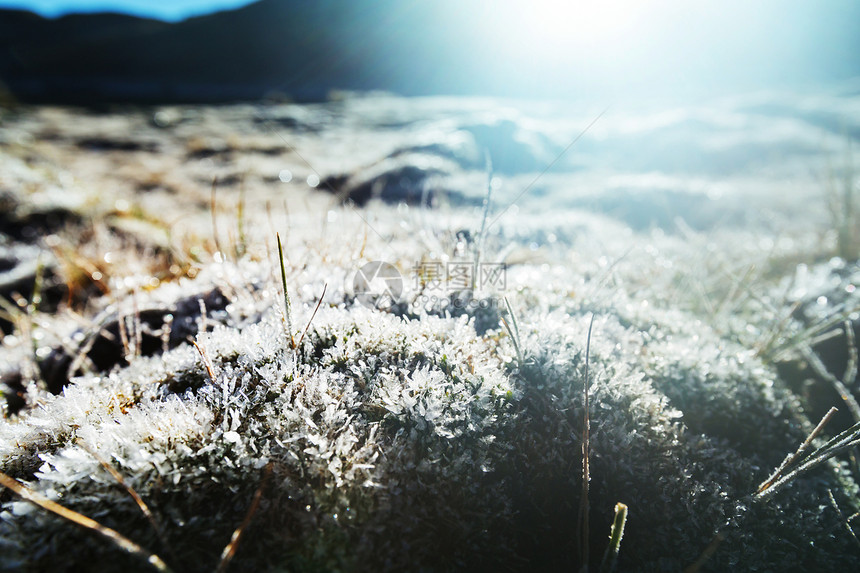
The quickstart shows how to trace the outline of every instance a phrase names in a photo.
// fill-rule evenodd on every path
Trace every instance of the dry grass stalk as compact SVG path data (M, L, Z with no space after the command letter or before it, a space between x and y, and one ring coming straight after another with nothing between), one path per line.
M698 573L703 565L707 562L716 551L719 546L725 539L725 533L719 532L714 537L695 562L684 569L682 573Z
M203 347L199 345L196 341L193 341L193 344L197 350L201 357L201 359L213 384L217 383L216 382L216 377L213 364L207 353Z
M324 286L323 291L316 305L311 317L308 322L297 344L297 347L301 347L302 342L312 323L321 305L327 289L327 282Z
M173 554L166 536L148 506L134 488L129 485L118 471L95 451L79 439L76 443L99 462L104 469L108 471L118 484L122 486L133 499L143 514L147 519L164 547L170 553L173 559L175 565L178 561Z
M797 461L811 446L813 441L823 430L838 410L833 406L825 415L818 424L794 453L787 456L777 469L763 482L759 486L756 495L761 495L774 485L782 476L788 467Z
M159 556L146 550L137 544L113 529L104 526L94 520L67 508L45 497L0 471L0 484L6 487L23 499L80 526L95 532L106 538L123 551L142 558L158 571L167 572L172 571Z
M264 475L260 484L254 495L250 506L242 522L232 535L231 540L222 552L221 559L215 573L224 573L229 565L235 554L241 541L244 532L251 522L259 507L263 492L272 472L272 465L271 462L265 468Z

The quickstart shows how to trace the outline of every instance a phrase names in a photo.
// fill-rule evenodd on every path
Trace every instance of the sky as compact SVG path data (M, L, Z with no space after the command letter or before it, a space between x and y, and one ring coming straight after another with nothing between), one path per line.
M813 87L825 83L860 77L860 0L603 0L599 2L584 0L482 0L489 8L479 17L472 18L476 37L475 50L488 49L490 55L484 59L489 77L503 77L506 70L519 70L519 75L510 74L511 82L527 83L532 74L536 86L552 91L588 90L625 98L654 93L696 97L708 93Z
M13 8L29 10L47 17L57 17L68 13L85 12L117 12L149 17L173 22L189 17L226 9L232 9L251 3L252 0L0 0L0 8Z
M388 51L367 74L387 77L388 83L365 89L390 89L410 94L423 94L436 76L453 93L473 93L531 95L587 93L602 97L643 98L651 94L684 97L765 89L814 88L821 84L860 81L860 0L388 0L329 0L318 13L343 5L344 28L336 39L339 57L370 52L375 38L382 37L412 49ZM249 4L252 0L0 0L0 7L26 8L50 17L72 12L115 11L172 21ZM427 56L421 62L436 62L436 67L427 71L413 61L417 52ZM296 32L295 22L285 15L284 28ZM326 60L317 62L319 69L334 64ZM265 54L278 58L277 46ZM406 17L411 13L421 14L421 21ZM296 12L306 16L313 9ZM414 33L408 27L418 25Z

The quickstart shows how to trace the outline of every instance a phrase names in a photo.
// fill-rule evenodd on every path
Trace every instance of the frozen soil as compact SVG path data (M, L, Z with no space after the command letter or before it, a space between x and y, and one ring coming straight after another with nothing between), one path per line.
M0 427L0 471L155 552L175 571L211 571L222 563L222 550L254 506L229 570L320 571L576 570L584 565L581 530L584 390L590 388L589 566L599 570L617 502L629 507L618 571L677 571L696 563L719 533L702 571L851 571L860 566L860 548L845 520L860 509L854 454L831 459L766 499L754 496L760 483L800 444L832 405L840 410L821 435L831 438L854 423L858 270L855 219L827 205L854 192L848 172L834 167L824 182L808 173L823 173L834 156L811 144L824 128L849 122L856 100L829 97L737 100L701 109L610 117L541 175L588 120L483 100L353 97L314 106L282 105L97 110L21 108L0 111L0 298L0 371L5 408ZM147 561L4 490L0 495L0 566L8 570L148 570ZM155 527L105 465L114 469L151 509ZM275 235L282 239L286 302ZM379 261L397 274L376 275ZM488 185L486 149L495 174Z

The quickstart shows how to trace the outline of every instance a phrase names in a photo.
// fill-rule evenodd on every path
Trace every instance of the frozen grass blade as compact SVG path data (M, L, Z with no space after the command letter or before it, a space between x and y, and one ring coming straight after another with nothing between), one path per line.
M245 229L245 178L243 173L239 198L237 208L237 231L238 237L235 249L235 254L237 259L241 258L247 251L247 239Z
M123 347L124 357L127 363L131 363L134 358L139 357L141 353L143 330L137 300L136 291L132 293L133 311L133 315L122 315L118 314L117 319L121 343Z
M594 281L590 281L587 293L584 298L590 300L594 300L596 304L603 304L603 301L609 297L614 291L609 289L600 297L602 290L607 281L612 277L613 273L620 263L624 261L634 250L636 246L631 246L619 257L612 262Z
M809 448L812 444L812 442L823 430L838 410L833 406L825 415L819 423L807 437L794 453L787 456L778 468L760 485L755 495L761 494L771 487L793 463L797 461Z
M37 258L33 288L29 306L28 307L28 311L31 315L38 311L42 301L42 295L44 282L45 266L41 254L41 252Z
M128 484L120 473L110 464L96 452L80 440L76 440L77 444L100 463L104 469L108 471L118 484L122 486L132 498L148 521L164 547L170 554L175 566L178 562L163 531L149 508L138 493Z
M824 446L815 449L806 457L802 458L803 453L808 449L810 444L819 433L835 412L833 407L799 448L797 452L785 460L780 466L759 488L755 495L755 499L765 501L801 475L808 472L829 459L843 452L860 444L860 421L828 441ZM795 468L786 473L791 466Z
M612 573L615 569L617 564L617 560L627 518L628 508L625 504L618 502L615 507L615 515L611 529L609 546L607 548L601 563L601 573Z
M801 345L801 354L816 374L831 385L835 389L853 417L855 422L860 421L860 406L856 399L843 381L839 380L836 376L829 372L821 360L808 344ZM856 349L853 350L854 354L852 358L853 336L853 330L849 323L846 327L846 338L849 345L849 360L845 378L846 377L856 378ZM854 373L851 372L852 362L854 362ZM850 330L851 334L847 334Z
M14 291L11 298L15 299L15 305L4 297L0 296L0 318L4 319L13 324L16 331L25 339L29 341L30 355L26 364L29 371L29 378L35 380L39 377L37 365L39 361L37 352L38 348L38 342L34 337L34 314L31 310L32 303L26 302L21 296L20 300ZM4 338L4 334L0 330L0 341Z
M207 353L203 347L199 345L196 341L193 341L193 345L197 350L200 356L211 382L214 384L216 383L216 377L213 364Z
M853 518L860 514L855 514L847 518L845 517L834 496L833 495L832 490L828 489L828 494L831 505L837 513L845 528L858 546L860 546L860 540L856 535L850 523Z
M843 326L846 336L846 346L848 353L848 360L842 382L848 387L853 386L856 380L858 372L858 353L853 326L850 320L844 320Z
M812 347L838 334L832 331L842 323L853 313L860 311L860 304L835 313L832 317L816 322L801 330L790 332L790 328L794 315L801 305L801 301L797 301L790 308L788 312L771 330L769 337L765 341L757 346L757 355L762 358L773 363L780 361L793 352L802 351L804 344ZM756 296L755 299L767 307L771 306L766 300ZM772 309L774 313L778 313L777 309Z
M128 553L139 557L143 559L158 571L167 572L172 571L159 556L146 550L118 532L102 525L96 521L52 501L0 471L0 484L11 490L21 498L34 504L41 508L80 526L95 532L106 538L119 548Z
M837 255L846 260L853 260L857 258L857 254L860 249L860 230L857 225L857 210L855 196L856 181L854 175L853 156L850 138L846 151L846 156L843 175L839 176L830 161L828 161L827 202L831 217L832 226L837 232Z
M511 340L514 345L516 353L517 353L518 365L522 366L523 362L523 357L520 344L520 335L517 321L507 297L504 297L507 312L511 319L510 323L502 316L501 318Z
M755 269L755 265L750 265L739 279L735 277L733 273L727 269L723 270L732 281L732 286L720 302L714 312L715 316L724 316L733 313L737 308L742 300L740 295L747 291L754 282L750 280Z
M841 380L829 371L812 348L814 341L799 346L801 353L806 361L819 377L831 384L846 405L855 421L860 421L860 405L852 393L849 387L855 383L857 375L858 355L852 322L844 319L842 325L845 334L848 359L845 371Z
M117 321L121 344L123 348L124 358L127 362L131 362L132 357L131 344L128 333L127 315L118 314Z
M809 452L811 447L838 410L834 407L827 412L794 453L787 456L784 460L758 488L752 496L752 501L767 501L786 486L799 477L830 459L860 444L860 421L830 440L824 445ZM724 532L719 532L704 551L696 562L684 569L684 573L697 573L703 564L708 560L725 537ZM853 516L843 521L853 535L850 523ZM831 503L836 504L831 492ZM836 505L837 511L841 518L842 514Z
M587 337L583 391L583 408L582 469L582 488L579 511L579 523L578 528L580 545L581 567L580 571L588 572L589 563L589 541L590 535L589 528L590 458L590 418L589 367L590 344L594 319L594 315L592 312Z
M321 305L327 289L327 282L324 286L323 291L309 320L297 344L297 347L301 347L302 342L312 323Z
M485 151L485 160L487 175L487 191L483 203L483 207L481 225L475 241L475 268L478 268L482 254L483 246L491 205L493 172L492 161L489 152ZM474 288L474 282L475 278L473 275L473 283L472 288Z
M297 345L293 336L293 331L291 317L291 305L288 290L285 265L282 245L279 233L276 233L277 242L282 284L284 296L285 318L286 334L292 349L295 349Z
M210 208L213 231L213 237L216 250L221 261L223 261L224 254L221 247L217 225L217 204L216 199L217 181L217 177L213 177L210 198Z
M237 550L245 530L251 522L259 507L260 501L266 485L272 473L272 465L271 462L266 466L261 483L255 493L250 506L242 522L239 526L233 533L229 542L222 552L221 558L215 573L224 573L227 569Z

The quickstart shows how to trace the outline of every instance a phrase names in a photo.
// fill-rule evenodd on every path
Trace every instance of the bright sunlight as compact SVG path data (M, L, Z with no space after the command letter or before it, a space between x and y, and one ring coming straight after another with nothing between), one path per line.
M633 33L636 26L648 13L647 9L653 2L630 0L607 0L603 2L551 0L534 0L518 6L523 23L531 33L530 37L542 40L536 43L536 49L582 46L595 46L608 47Z

